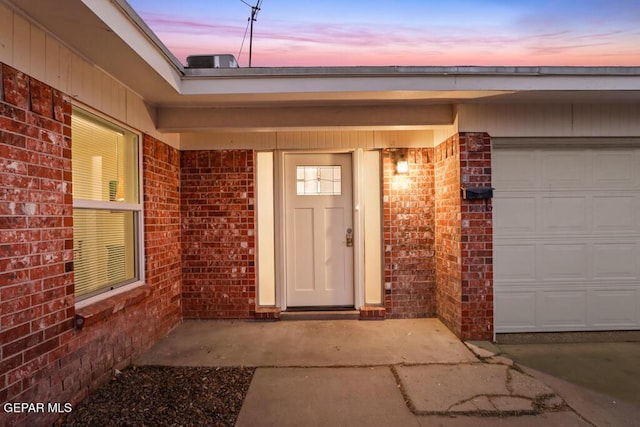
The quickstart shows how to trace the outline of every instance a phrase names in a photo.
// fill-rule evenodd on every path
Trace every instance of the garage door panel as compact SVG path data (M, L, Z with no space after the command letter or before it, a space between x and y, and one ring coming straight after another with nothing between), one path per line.
M509 189L524 188L531 188L538 185L539 178L536 153L523 150L517 150L504 153L502 156L493 160L493 167L504 171L505 178L501 183L500 190L508 191Z
M516 196L495 201L494 208L495 215L499 216L501 227L498 232L505 235L509 235L514 233L533 234L536 232L536 209L537 203L535 197L525 197Z
M593 155L593 183L595 187L605 188L628 187L633 186L636 181L635 176L637 157L626 150L617 150L615 151L596 151Z
M536 292L505 292L496 297L496 306L500 306L502 309L496 312L496 322L500 324L508 323L510 327L521 331L530 330L534 330L536 327L535 321L536 317L535 309L536 305Z
M638 198L632 195L622 195L618 196L612 195L597 195L593 197L593 225L594 231L607 232L638 232L638 209L637 202Z
M518 280L536 280L536 244L507 244L494 248L494 259L499 257L502 261L494 266L494 272L502 278L509 281Z
M539 293L539 300L537 306L537 310L538 326L545 328L551 328L584 329L587 325L587 292L583 290L576 290L574 291L544 291Z
M638 279L639 260L638 243L620 243L612 242L610 243L598 243L593 245L593 277L601 279Z
M588 227L586 215L587 199L585 196L577 196L555 195L548 197L544 197L542 203L542 216L541 220L542 226L541 230L543 233L578 232L586 232Z
M640 149L625 147L571 148L553 149L548 144L539 148L499 148L494 151L493 184L496 188L494 203L494 271L496 332L505 332L640 329Z
M544 280L573 279L588 280L587 263L587 244L544 244L540 246L541 257L539 257L540 261L536 267L540 273L540 277Z
M588 159L584 153L577 153L573 150L564 151L558 150L556 151L541 151L542 155L542 185L547 188L558 187L581 187L585 185L586 177L585 170Z
M589 307L590 321L591 325L597 328L607 327L608 328L628 328L637 325L640 320L639 315L640 309L639 305L640 297L640 292L635 289L597 289L591 291L589 297Z

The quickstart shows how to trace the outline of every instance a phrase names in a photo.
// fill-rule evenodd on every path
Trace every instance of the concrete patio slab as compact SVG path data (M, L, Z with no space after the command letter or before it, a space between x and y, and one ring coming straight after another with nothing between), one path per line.
M554 394L554 391L532 376L521 372L517 369L507 368L507 386L512 395L525 397L531 399L539 399L545 396Z
M429 363L458 363L477 362L478 358L437 319L415 319L411 320L361 321L300 321L260 322L238 321L185 321L175 329L164 339L139 358L135 363L172 366L300 366L366 366Z
M257 369L235 427L273 426L420 426L419 422L407 407L397 386L395 377L388 367L369 367L367 368L261 368Z
M476 427L511 426L633 426L640 417L640 407L623 403L538 372L524 369L499 353L498 347L482 342L463 344L435 318L376 322L345 320L260 322L234 321L186 321L139 359L135 363L174 366L252 366L257 367L237 422L237 426L298 426L472 426Z
M471 364L402 366L396 367L398 376L412 408L416 414L463 414L476 413L501 415L535 413L544 409L546 400L557 397L552 390L536 379L520 372L509 366L492 364L475 363ZM559 406L555 400L553 407Z
M531 427L545 426L584 427L594 425L569 409L532 415L508 416L487 416L488 412L480 411L496 407L485 395L468 401L467 414L449 413L442 415L415 415L406 404L396 378L390 367L340 368L257 368L235 427L254 426L403 426L492 427L496 426ZM498 404L507 408L512 404L519 404L518 399L500 402L498 397ZM440 389L433 389L432 393L438 393Z

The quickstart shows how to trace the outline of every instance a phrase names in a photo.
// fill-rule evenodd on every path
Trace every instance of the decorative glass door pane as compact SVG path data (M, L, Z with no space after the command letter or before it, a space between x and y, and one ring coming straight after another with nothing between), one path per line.
M296 194L303 196L312 195L341 195L341 166L297 166L296 171Z

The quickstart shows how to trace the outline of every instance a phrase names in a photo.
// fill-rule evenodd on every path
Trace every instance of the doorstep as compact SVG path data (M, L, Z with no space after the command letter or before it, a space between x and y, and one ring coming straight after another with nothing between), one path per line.
M328 311L318 310L314 310L310 311L285 311L281 313L281 319L284 320L356 320L360 318L360 312L357 310L332 310Z
M386 308L378 306L362 306L360 310L350 309L338 310L334 309L328 310L324 310L320 309L316 310L290 310L282 311L277 307L262 307L256 308L254 315L255 320L265 321L274 320L368 320L384 320L386 317Z

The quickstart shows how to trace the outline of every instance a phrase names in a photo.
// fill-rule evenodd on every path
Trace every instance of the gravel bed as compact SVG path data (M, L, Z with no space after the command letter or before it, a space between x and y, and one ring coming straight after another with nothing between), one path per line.
M55 424L61 426L234 426L251 381L255 368L235 368L169 367L143 366L129 368L120 373L81 402L63 419Z

